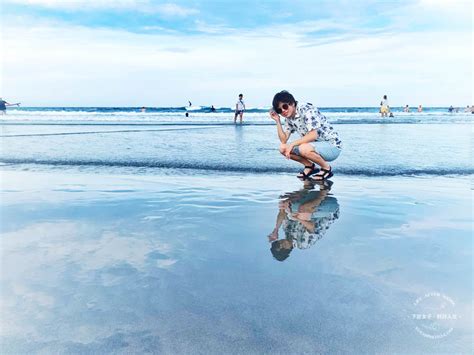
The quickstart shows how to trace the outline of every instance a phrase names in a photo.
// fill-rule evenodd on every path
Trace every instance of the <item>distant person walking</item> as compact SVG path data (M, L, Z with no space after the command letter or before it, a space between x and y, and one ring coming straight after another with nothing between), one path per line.
M424 110L423 109L421 103L418 107L417 111L420 113Z
M390 107L388 103L387 95L384 95L382 100L380 104L380 111L381 117L387 117L387 116L390 111Z
M19 106L20 104L21 103L17 103L11 104L1 98L0 99L0 111L2 115L5 115L6 113L7 106Z
M234 119L234 124L236 124L237 116L241 115L240 116L240 124L242 124L243 116L243 114L245 110L245 104L243 100L243 94L239 94L237 103L236 104Z
M406 105L403 110L403 112L409 113L410 111L409 105Z
M337 132L333 128L324 115L315 107L309 103L300 105L288 91L281 91L274 96L272 104L273 108L270 112L270 116L276 123L278 136L281 143L279 149L280 153L288 159L298 162L304 166L304 168L297 177L305 180L309 179L321 181L331 178L333 175L332 169L328 162L335 160L339 155L342 149L342 143ZM293 132L298 132L302 137L288 144L288 139ZM284 128L281 123L279 114L285 118ZM317 169L315 164L319 165L321 169Z

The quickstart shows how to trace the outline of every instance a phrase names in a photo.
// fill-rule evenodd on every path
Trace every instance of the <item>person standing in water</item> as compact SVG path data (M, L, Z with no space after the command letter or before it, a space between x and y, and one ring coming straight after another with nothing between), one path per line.
M0 112L3 116L4 115L6 114L6 110L7 106L19 106L20 104L21 103L17 103L11 104L1 98L0 99Z
M421 113L423 110L421 103L418 107L417 111Z
M239 98L236 104L234 119L234 124L236 124L237 116L241 115L240 116L240 124L242 124L243 116L243 114L245 110L245 104L243 100L243 94L239 94Z
M308 179L319 181L327 180L333 176L332 169L328 162L333 161L340 155L342 148L342 143L337 132L333 128L324 115L315 107L310 103L300 105L288 91L281 91L274 96L272 104L273 108L270 111L270 116L276 123L278 136L281 143L279 149L280 153L288 159L298 162L304 166L304 168L297 177L305 180ZM298 132L301 136L301 138L288 143L290 136L293 132ZM282 126L279 114L285 118L284 127ZM316 164L322 168L320 170L316 168Z
M384 95L382 100L380 104L381 107L380 108L381 117L387 117L388 113L389 113L390 109L388 102L387 95Z

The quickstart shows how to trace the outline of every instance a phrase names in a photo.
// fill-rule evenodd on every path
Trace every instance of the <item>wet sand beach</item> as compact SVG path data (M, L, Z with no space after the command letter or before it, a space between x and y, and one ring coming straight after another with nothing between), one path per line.
M436 112L379 123L370 112L333 113L346 119L334 125L343 140L343 154L332 164L335 174L330 184L307 185L295 177L300 167L279 155L275 128L263 111L255 113L255 122L234 126L217 114L172 124L173 116L119 112L114 114L46 111L16 111L1 123L1 320L0 345L3 353L209 353L469 353L472 343L472 252L470 179L473 173L470 146L470 116L445 116Z
M472 343L471 312L472 273L471 204L468 177L377 177L337 176L331 186L306 186L290 174L215 173L184 174L180 171L162 169L153 173L91 172L75 168L26 168L22 171L4 165L2 173L2 350L9 353L43 352L77 353L81 352L240 353L377 352L422 353L427 352L468 353ZM309 237L304 228L279 228L278 239L292 239L292 250L283 262L272 256L270 237L281 210L294 225L299 212L305 218L303 206L317 200L312 219L317 229ZM445 318L422 319L422 314L442 314Z

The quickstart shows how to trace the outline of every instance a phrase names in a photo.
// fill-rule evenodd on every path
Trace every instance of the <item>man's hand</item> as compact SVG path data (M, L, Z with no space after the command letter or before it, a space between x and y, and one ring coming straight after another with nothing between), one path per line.
M280 122L280 118L278 114L277 114L272 108L269 112L270 117L276 122Z
M289 144L282 143L280 147L281 150L287 159L290 159L290 155L294 147L294 144L291 143Z
M272 241L278 240L278 229L274 229L268 236L269 243L270 242L274 242Z
M291 213L291 203L290 199L287 199L279 201L279 207L280 211L286 211L290 213Z

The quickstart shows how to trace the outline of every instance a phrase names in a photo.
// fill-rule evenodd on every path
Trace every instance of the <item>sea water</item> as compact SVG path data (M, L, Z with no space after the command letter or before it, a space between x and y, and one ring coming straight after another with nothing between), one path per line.
M445 115L441 110L381 120L374 108L327 114L344 143L343 153L334 163L333 184L307 185L295 178L299 165L280 156L275 125L263 111L244 115L245 124L234 126L232 110L214 115L203 112L184 117L184 111L147 113L92 108L11 111L2 118L1 173L1 311L0 346L3 353L253 353L469 353L472 345L472 203L469 191L472 174L470 136L471 116L464 114ZM284 259L272 250L275 240L292 240L291 250ZM447 319L420 318L429 314L451 316ZM315 222L312 233L299 221Z
M277 152L279 144L275 125L264 109L255 109L245 114L244 125L234 125L232 112L228 109L218 109L218 113L211 113L205 108L193 112L190 118L183 115L185 108L157 108L143 114L135 109L113 108L23 108L10 111L3 119L1 128L2 144L0 162L12 166L28 164L55 166L80 166L101 169L105 167L172 168L193 170L197 169L223 171L260 172L265 173L292 172L298 168L296 163L287 161ZM472 115L467 113L450 114L444 109L428 108L422 113L399 113L393 118L380 118L374 108L328 108L326 114L343 141L343 151L340 157L333 165L337 174L362 175L392 175L425 174L439 175L454 174L473 174L470 139Z

